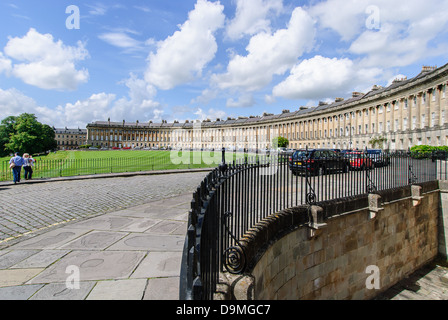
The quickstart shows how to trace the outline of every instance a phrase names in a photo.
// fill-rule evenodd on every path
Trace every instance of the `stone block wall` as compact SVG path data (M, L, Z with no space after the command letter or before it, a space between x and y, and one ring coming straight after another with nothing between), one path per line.
M448 181L440 181L439 185L440 185L440 211L438 225L439 223L439 252L442 258L446 259L448 262Z
M365 197L321 204L309 212L305 207L286 211L269 219L253 230L243 243L248 255L249 266L244 281L248 294L234 293L233 297L262 300L309 299L371 299L432 260L438 255L438 223L440 200L440 194L437 182L402 188ZM293 227L288 221L297 221ZM445 200L448 202L448 192Z

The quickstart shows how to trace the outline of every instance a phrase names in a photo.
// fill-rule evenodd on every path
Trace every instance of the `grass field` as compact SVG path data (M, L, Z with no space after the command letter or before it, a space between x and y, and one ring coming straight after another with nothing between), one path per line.
M36 164L34 168L33 178L45 178L88 175L96 174L166 170L185 169L217 167L222 160L222 156L221 152L206 152L186 151L182 152L172 151L148 151L119 150L115 151L61 151L36 158ZM12 180L12 174L8 164L10 157L0 158L0 181ZM226 153L226 162L231 163L235 160L245 158L244 154Z

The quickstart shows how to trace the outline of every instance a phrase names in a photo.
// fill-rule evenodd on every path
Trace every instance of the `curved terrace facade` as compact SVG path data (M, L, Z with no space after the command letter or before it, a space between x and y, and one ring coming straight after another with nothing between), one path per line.
M448 99L447 95L448 75L448 64L440 68L423 67L422 72L412 79L397 79L386 88L375 86L367 93L354 92L349 99L337 98L332 104L320 103L315 107L308 108L302 107L296 111L285 110L280 114L265 114L257 116L199 121L150 123L129 123L124 121L121 123L106 121L95 122L87 125L87 143L96 146L110 148L136 147L140 148L151 147L210 149L225 148L238 150L271 148L273 138L280 136L287 138L291 148L336 148L340 149L372 147L370 142L373 138L382 142L382 148L392 150L405 149L417 145L426 145L439 146L448 144Z

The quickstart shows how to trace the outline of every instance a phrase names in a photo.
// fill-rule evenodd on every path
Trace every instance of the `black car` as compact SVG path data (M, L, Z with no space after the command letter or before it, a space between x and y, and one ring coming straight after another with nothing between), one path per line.
M312 175L322 175L327 173L340 171L344 172L348 172L349 168L349 164L348 160L341 156L335 151L327 149L312 149L308 150L296 150L289 158L289 167L293 174L297 175L298 174L307 172Z

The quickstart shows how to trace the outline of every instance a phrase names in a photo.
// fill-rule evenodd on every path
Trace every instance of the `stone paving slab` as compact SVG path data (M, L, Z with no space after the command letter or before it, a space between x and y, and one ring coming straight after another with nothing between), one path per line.
M82 196L92 193L89 185L86 189L80 182L69 181L37 184L44 195L53 193L54 197L62 197L57 202L61 204L52 217L52 222L70 217L65 213L76 216L73 221L64 222L51 228L33 231L12 241L0 241L0 299L11 297L20 300L111 300L128 298L132 300L151 299L161 300L168 299L178 299L180 265L192 194L206 173L181 176L157 177L161 184L176 180L174 186L163 189L171 191L164 194L162 190L152 191L157 194L147 198L145 203L138 203L102 213L100 211L90 216L82 212L86 207L81 205L77 210L72 205L73 197L66 197L67 192L75 192ZM119 179L105 179L120 190L132 185L138 185L143 177L126 177L120 186ZM79 289L70 289L66 283L71 275L70 270L74 265L79 271ZM25 212L29 210L28 221L35 219L33 213L36 209L21 207L21 215L25 216ZM105 203L101 198L105 194L101 192L95 195L91 194L90 202ZM103 181L96 179L94 185L103 186ZM185 186L178 188L187 181L191 188ZM21 188L33 188L30 184ZM111 194L116 194L115 190L109 189ZM28 224L26 229L32 229L32 225ZM36 190L33 194L36 196L40 193ZM63 200L67 202L67 206L62 205ZM2 225L0 221L0 235L2 230Z
M0 270L0 287L9 287L13 286L22 285L26 283L40 273L46 269L42 268L31 268L29 269L6 269Z
M142 300L147 284L147 279L127 279L125 280L115 280L98 282L89 295L86 300Z
M420 269L401 281L385 292L378 296L375 300L448 300L448 283L444 283L443 278L448 272L448 262L439 263L436 261L429 264Z
M42 250L26 259L12 266L11 268L15 269L15 268L19 269L36 268L46 268L69 253L69 250Z
M78 229L74 229L67 227L62 228L53 230L49 232L21 242L8 248L13 250L22 249L34 249L43 250L56 249L65 244L91 231L90 230Z
M132 233L108 248L108 250L124 250L131 251L135 250L139 251L143 250L150 251L182 251L184 246L185 236L176 235L154 234L142 234Z
M39 288L35 292L29 299L30 300L85 300L97 282L95 281L84 281L79 283L79 289L69 289L65 283L52 283L44 285L36 285L22 286L25 287L34 287L32 286ZM20 300L27 300L25 299L17 299Z
M30 298L45 285L39 285L25 285L21 286L3 287L5 288L0 287L0 300L27 300Z
M118 232L100 231L92 231L60 247L61 249L82 250L104 250L109 247L113 244L127 235L127 233Z
M181 266L182 252L149 252L145 258L140 264L134 272L130 278L156 278L175 277L179 277L179 271Z
M179 300L179 278L159 278L149 279L148 283L143 300ZM162 287L165 290L161 290Z
M42 271L27 283L32 284L45 283L66 282L69 277L70 273L67 273L68 267L75 266L79 268L80 281L100 280L121 279L128 278L144 257L146 252L110 251L73 251L50 267Z

